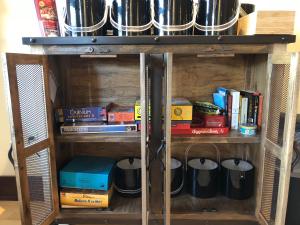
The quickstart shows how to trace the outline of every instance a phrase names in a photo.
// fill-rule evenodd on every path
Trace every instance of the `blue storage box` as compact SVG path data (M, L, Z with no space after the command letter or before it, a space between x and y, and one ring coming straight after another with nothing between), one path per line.
M77 156L64 167L60 172L60 187L69 188L89 189L106 191L110 188L112 181L112 175L113 169L115 162L113 159L101 157L87 156Z

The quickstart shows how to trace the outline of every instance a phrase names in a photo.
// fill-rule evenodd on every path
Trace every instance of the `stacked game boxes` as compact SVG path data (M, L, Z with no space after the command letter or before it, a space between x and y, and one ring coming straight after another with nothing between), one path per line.
M89 107L77 107L61 108L56 110L56 120L62 124L60 127L61 134L91 133L103 133L126 132L132 132L137 131L137 126L134 120L134 111L133 107L128 107L120 106L113 104L108 104L104 105Z
M60 202L62 208L108 208L110 204L110 200L113 192L112 181L113 168L115 163L113 159L103 157L87 156L78 156L73 159L64 167L60 171Z
M172 134L181 135L193 135L214 134L224 134L228 133L229 129L226 127L225 118L222 114L221 116L222 111L219 107L211 103L207 102L196 101L194 102L193 103L193 116L192 123L189 128L177 129L173 129L172 127Z
M172 113L171 117L172 121L172 129L177 130L185 129L189 129L191 127L192 119L193 107L191 103L191 102L184 98L173 98L172 101L172 110L171 108ZM139 129L140 129L141 111L140 101L138 99L135 104L135 119ZM149 106L149 117L150 115L150 110L151 110Z

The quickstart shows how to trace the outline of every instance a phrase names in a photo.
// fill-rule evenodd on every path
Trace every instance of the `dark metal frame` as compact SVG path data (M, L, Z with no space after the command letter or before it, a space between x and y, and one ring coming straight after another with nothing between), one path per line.
M97 45L158 45L181 44L262 44L285 43L293 43L296 39L296 35L260 35L238 36L226 36L134 36L128 37L108 36L86 37L22 37L22 43L26 45L92 45L90 44Z

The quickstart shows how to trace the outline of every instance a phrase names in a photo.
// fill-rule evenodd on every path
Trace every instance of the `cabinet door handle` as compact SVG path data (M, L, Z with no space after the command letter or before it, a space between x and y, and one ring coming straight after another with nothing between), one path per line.
M15 167L14 160L12 155L13 149L11 144L9 151L8 152L8 158L13 167Z

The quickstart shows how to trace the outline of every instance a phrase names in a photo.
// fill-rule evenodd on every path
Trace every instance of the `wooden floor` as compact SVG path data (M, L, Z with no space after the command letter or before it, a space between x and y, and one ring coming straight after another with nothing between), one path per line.
M0 225L19 225L21 224L20 220L19 207L17 202L9 201L0 201Z

